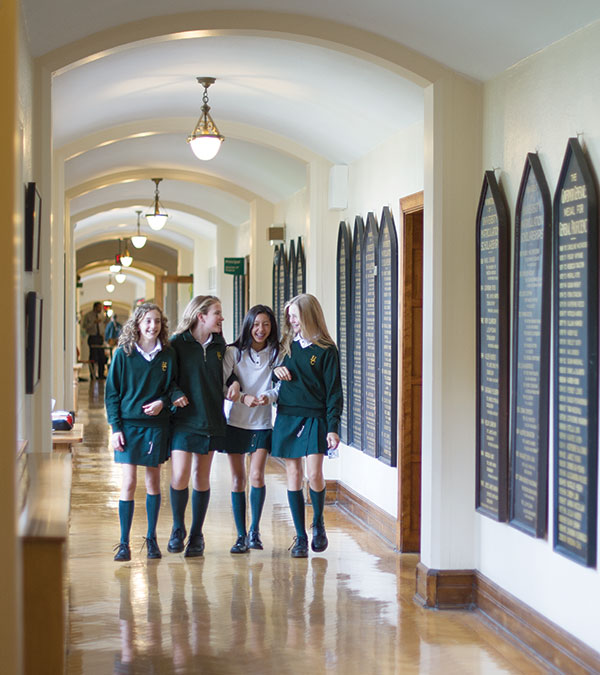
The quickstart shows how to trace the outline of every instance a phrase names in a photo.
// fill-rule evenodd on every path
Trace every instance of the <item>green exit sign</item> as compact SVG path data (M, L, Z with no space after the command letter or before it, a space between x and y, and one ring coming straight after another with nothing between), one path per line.
M238 258L229 258L225 257L224 260L224 273L234 275L245 275L245 258L242 257Z

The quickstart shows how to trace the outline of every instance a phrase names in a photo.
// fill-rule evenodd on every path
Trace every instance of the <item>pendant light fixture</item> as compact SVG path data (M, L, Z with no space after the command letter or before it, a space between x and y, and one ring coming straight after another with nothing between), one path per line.
M114 263L110 265L109 270L111 273L115 274L120 272L121 270L120 254L116 254L115 257L115 261Z
M131 266L133 261L133 259L128 249L127 238L125 241L125 249L124 253L120 256L120 261L123 267L127 268Z
M140 216L142 212L141 210L137 210L137 234L131 237L131 242L134 247L138 249L143 248L146 243L147 239L146 235L140 235Z
M157 231L163 228L169 216L166 212L161 212L161 207L159 199L159 192L158 185L164 179L160 178L154 178L150 179L155 183L155 193L154 200L151 206L152 212L145 214L145 216L149 225L153 230Z
M108 282L105 287L107 292L110 293L114 292L115 288L115 287L112 281L112 277L109 273Z
M217 80L212 77L197 77L198 83L202 85L204 90L202 99L203 103L201 115L193 132L187 140L192 150L198 159L206 161L214 158L218 152L224 139L215 124L209 112L210 108L208 104L208 99L207 90Z
M123 284L127 277L125 273L121 270L121 271L115 274L115 281L119 284Z

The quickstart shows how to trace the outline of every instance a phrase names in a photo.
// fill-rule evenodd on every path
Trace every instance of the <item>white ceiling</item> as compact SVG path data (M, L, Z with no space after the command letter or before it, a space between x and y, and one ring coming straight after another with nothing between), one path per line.
M423 120L423 90L390 70L352 56L320 46L267 37L228 34L203 38L143 40L64 69L53 78L53 148L65 158L65 185L68 190L77 246L113 233L120 222L135 224L135 208L147 208L154 194L150 176L162 176L161 202L175 214L164 236L173 245L188 246L194 235L212 239L219 224L238 226L249 219L249 203L255 196L277 203L305 187L307 159L321 157L335 164L347 164L385 142L392 134ZM343 23L370 31L403 44L476 79L488 79L530 54L600 18L599 0L505 0L501 3L486 0L345 0L286 2L279 0L220 0L212 3L199 0L101 0L22 0L26 28L33 56L39 56L104 29L152 17L206 10L257 10L291 12ZM226 140L217 158L205 163L195 159L185 141L200 113L202 89L196 82L196 76L216 76L217 82L209 91L211 112Z

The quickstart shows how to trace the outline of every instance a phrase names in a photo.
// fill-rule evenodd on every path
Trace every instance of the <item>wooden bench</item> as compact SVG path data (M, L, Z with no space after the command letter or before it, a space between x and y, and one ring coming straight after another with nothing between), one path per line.
M23 566L24 636L25 674L65 672L66 653L67 619L68 615L66 570L71 486L71 458L70 454L38 453L25 453L27 465L28 485L24 508L19 522L19 534L22 541Z
M72 449L72 445L83 441L83 423L75 423L70 431L52 431L52 441L53 451L58 452L65 452L70 453Z

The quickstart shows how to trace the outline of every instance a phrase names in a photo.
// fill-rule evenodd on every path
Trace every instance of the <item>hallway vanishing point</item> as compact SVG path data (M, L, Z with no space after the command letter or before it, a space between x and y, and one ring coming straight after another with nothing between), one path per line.
M235 556L228 552L236 537L231 512L228 460L222 455L214 456L210 505L205 526L206 549L204 558L185 559L182 554L168 554L166 545L170 530L169 464L162 471L162 505L157 536L164 558L150 561L140 549L146 527L143 470L139 472L132 537L132 561L115 564L112 549L119 537L117 509L121 474L108 449L109 430L103 407L103 383L81 384L79 420L84 423L84 442L73 451L73 479L68 570L69 580L68 673L90 675L110 673L310 674L321 673L367 674L416 673L470 674L546 672L522 652L501 637L473 611L424 611L413 602L417 554L399 555L334 507L328 505L325 516L330 545L325 554L310 554L309 559L291 559L288 549L293 537L283 470L271 459L267 468L267 496L261 527L265 550Z

